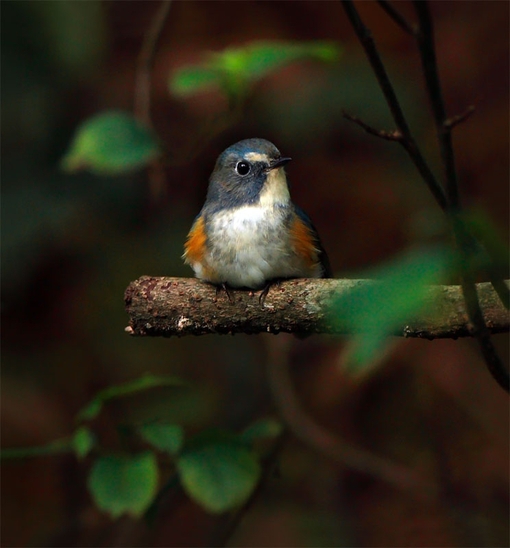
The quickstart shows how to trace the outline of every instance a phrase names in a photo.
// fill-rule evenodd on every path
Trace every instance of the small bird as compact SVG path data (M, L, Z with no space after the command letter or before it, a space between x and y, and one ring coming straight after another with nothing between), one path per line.
M218 158L210 179L206 200L189 233L185 244L184 261L192 267L197 278L224 288L230 300L229 288L263 289L259 299L265 299L271 285L284 279L304 277L327 278L332 277L328 257L322 246L317 232L306 213L292 203L284 167L292 159L282 156L277 148L269 141L257 137L240 141L226 149Z

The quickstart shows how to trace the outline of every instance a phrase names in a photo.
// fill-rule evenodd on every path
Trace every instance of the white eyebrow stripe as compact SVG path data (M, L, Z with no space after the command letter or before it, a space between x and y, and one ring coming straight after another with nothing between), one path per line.
M255 152L250 152L246 154L245 153L245 158L248 160L255 162L262 162L269 163L269 161L267 156L268 155Z

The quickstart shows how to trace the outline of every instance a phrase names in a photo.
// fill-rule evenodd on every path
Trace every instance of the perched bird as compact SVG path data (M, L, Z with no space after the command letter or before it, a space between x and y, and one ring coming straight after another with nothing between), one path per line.
M253 138L241 141L229 147L219 156L210 179L206 200L187 237L183 258L192 268L198 278L224 288L229 296L228 288L264 289L260 297L264 299L271 285L283 279L305 277L327 278L332 276L327 255L322 246L317 232L306 213L292 203L284 168L291 159L282 156L277 148L268 140Z

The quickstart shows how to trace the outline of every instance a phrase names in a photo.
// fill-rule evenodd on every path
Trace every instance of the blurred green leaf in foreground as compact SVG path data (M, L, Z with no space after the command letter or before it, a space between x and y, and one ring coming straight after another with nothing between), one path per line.
M409 322L426 307L432 305L427 298L432 284L441 284L446 282L456 270L457 264L454 252L445 246L419 248L402 255L386 265L364 275L375 282L368 284L364 284L333 300L330 312L333 318L340 317L349 323L351 332L356 333L353 337L353 343L347 364L353 371L364 371L381 356L395 330Z

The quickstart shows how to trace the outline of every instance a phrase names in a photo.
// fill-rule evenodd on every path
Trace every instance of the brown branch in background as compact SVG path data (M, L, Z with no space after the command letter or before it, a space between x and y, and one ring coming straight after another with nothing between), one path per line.
M134 114L139 121L148 128L152 128L151 111L151 99L152 73L157 45L170 10L171 0L162 0L148 30L145 35L137 61L134 90ZM151 198L154 202L165 194L166 187L166 179L163 161L160 155L149 164L147 174ZM150 7L153 3L147 3Z
M171 0L162 0L161 5L159 6L149 29L144 37L143 43L138 57L135 78L134 105L134 111L135 115L142 123L148 127L152 126L150 111L151 103L151 77L157 45L170 9L171 4Z
M144 276L131 283L125 293L126 309L130 317L129 326L125 329L130 335L145 336L175 336L217 334L254 333L337 334L352 334L352 329L347 318L336 317L331 313L330 304L332 298L368 284L379 283L370 280L324 279L303 279L289 280L271 288L263 306L259 304L258 292L243 290L229 290L232 296L232 303L222 291L217 296L215 287L193 278L160 278ZM460 286L430 286L427 310L395 330L394 335L406 337L431 339L470 336L472 332ZM492 333L509 332L509 312L503 307L490 283L476 284L486 323Z
M267 340L268 354L267 360L268 368L267 372L270 388L275 402L285 423L293 434L300 440L333 461L386 482L400 489L413 491L417 496L425 498L434 496L435 486L431 485L411 469L351 445L333 434L324 427L316 422L302 407L293 385L289 369L289 346L292 341L279 337Z
M369 29L365 26L351 0L342 0L342 5L365 52L383 93L395 123L402 136L399 141L406 150L437 202L445 212L448 208L448 204L444 190L435 177L425 160L411 133L397 97L378 52Z

